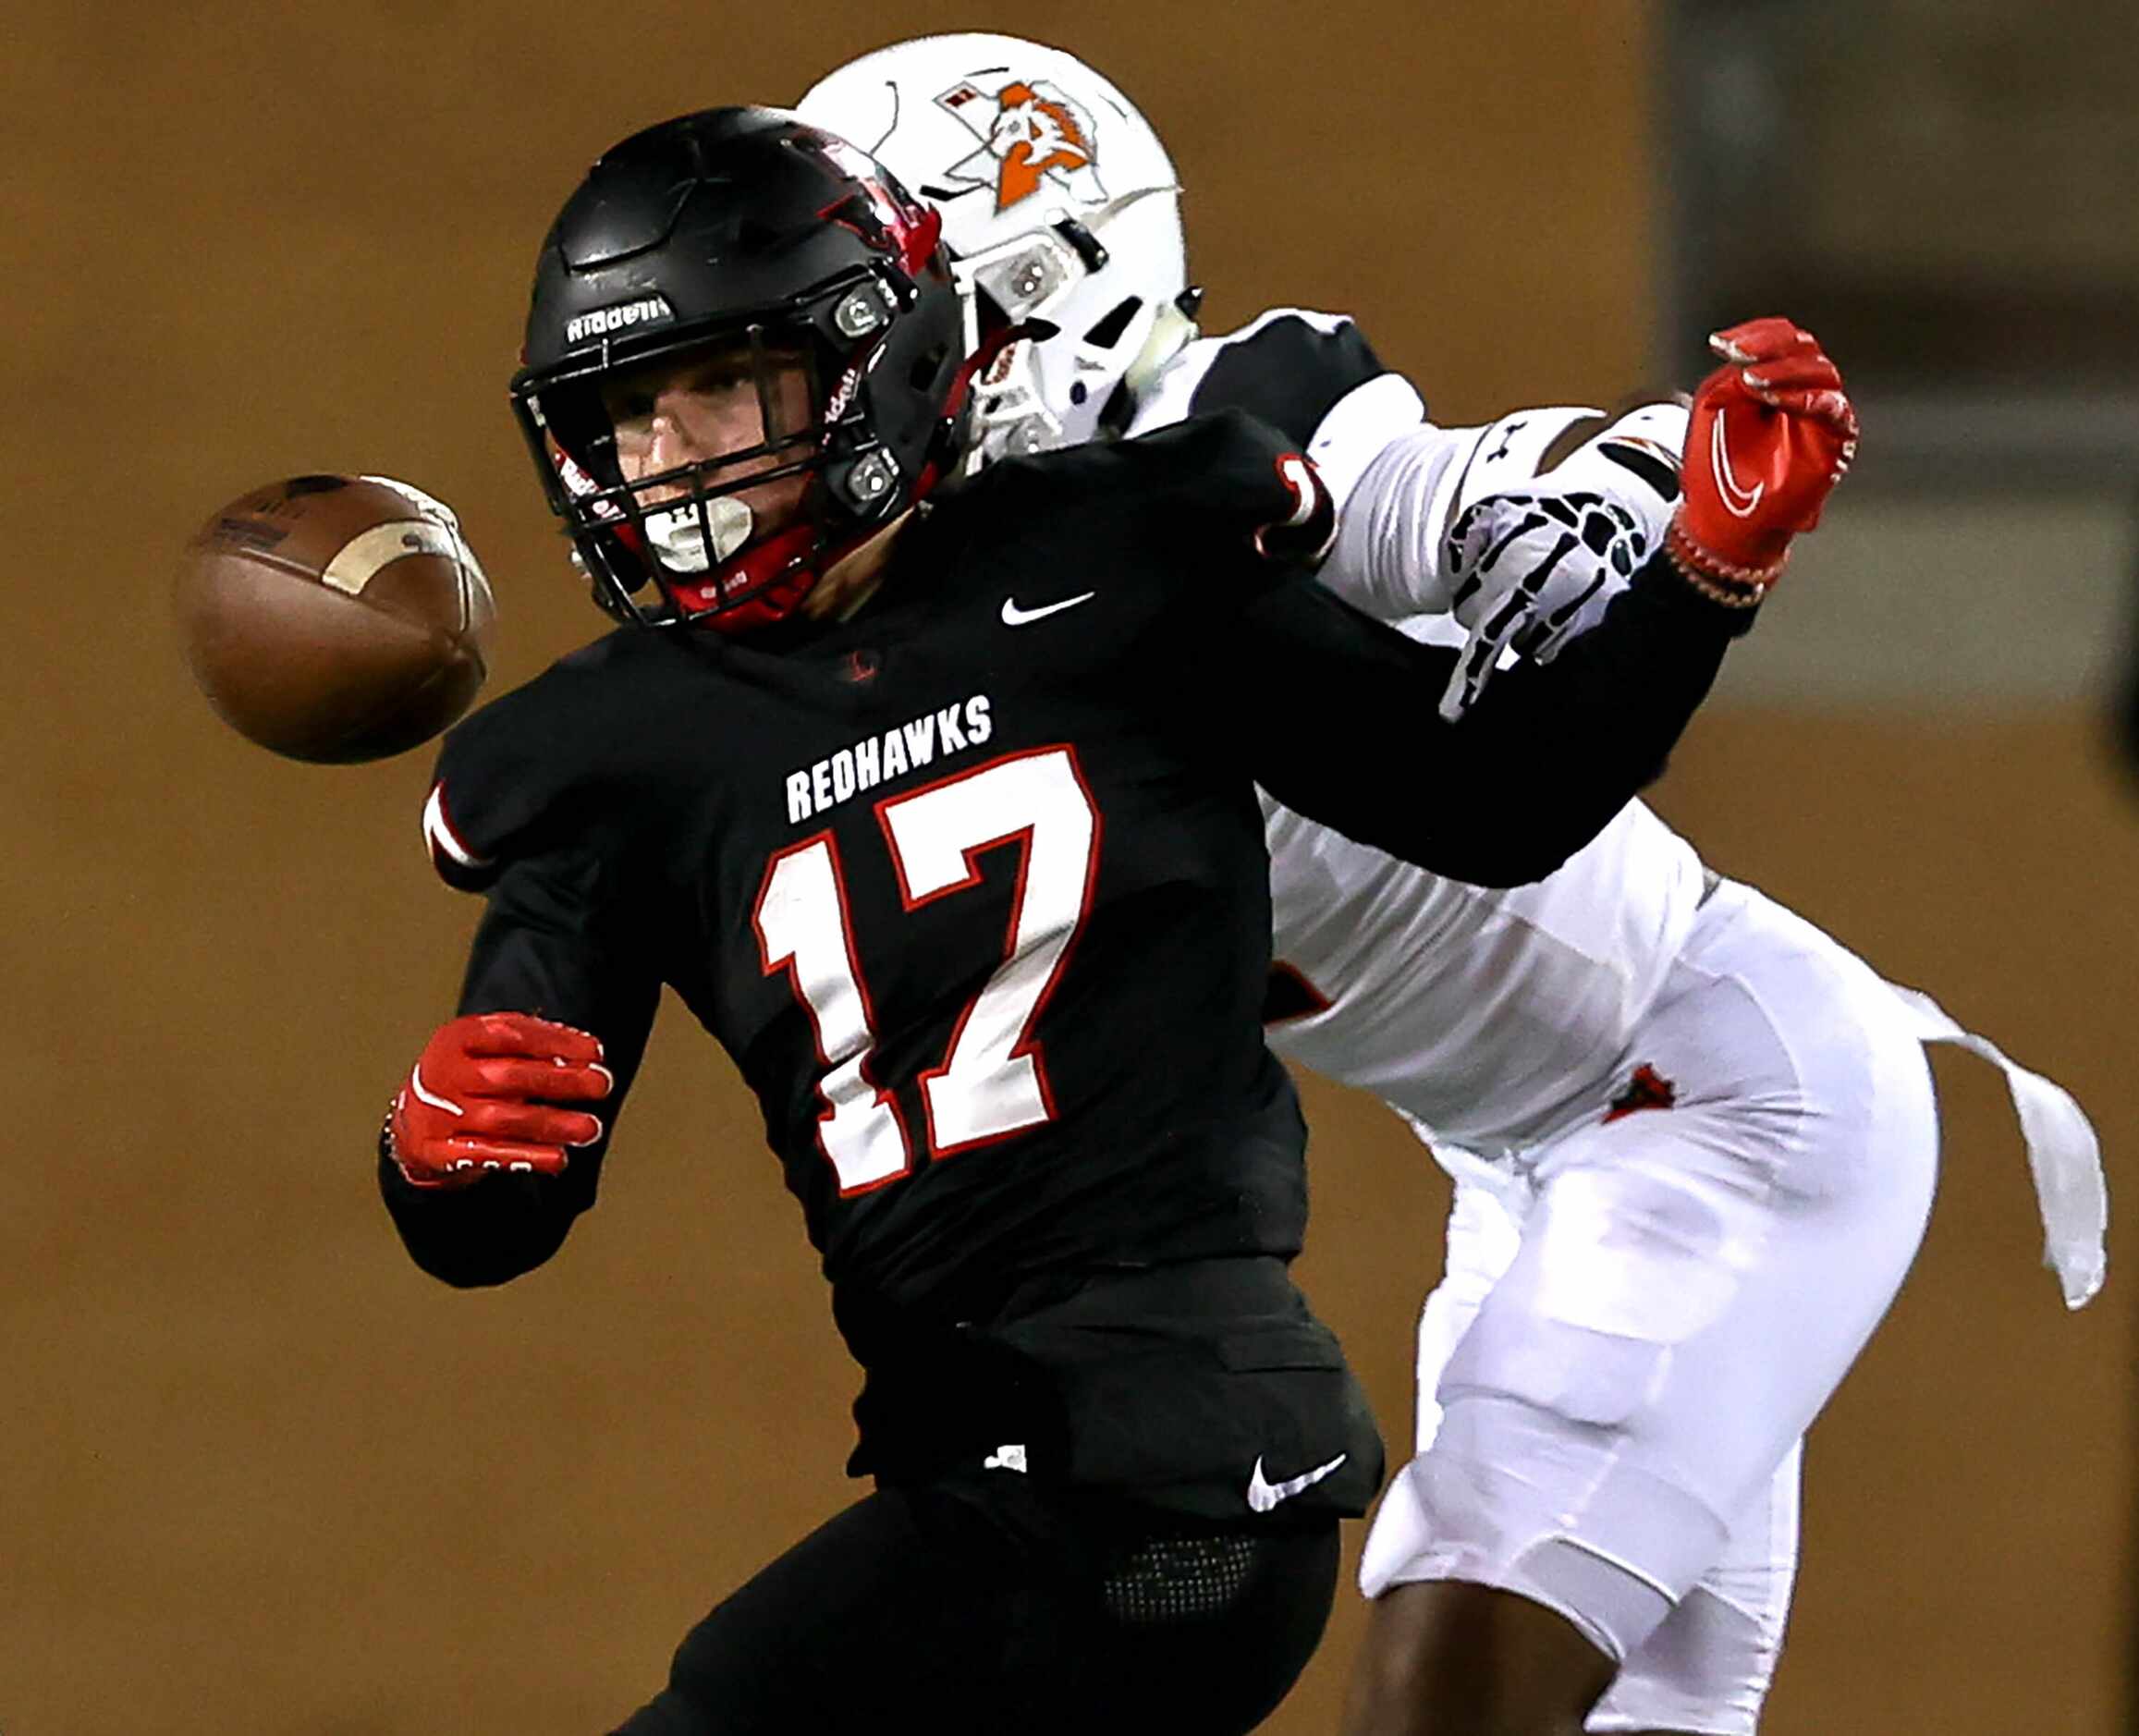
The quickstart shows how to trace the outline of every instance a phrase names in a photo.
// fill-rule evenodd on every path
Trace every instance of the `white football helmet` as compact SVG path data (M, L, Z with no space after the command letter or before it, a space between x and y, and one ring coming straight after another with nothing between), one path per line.
M860 57L822 79L795 106L801 117L862 146L940 214L969 302L968 342L974 346L993 317L1039 325L1042 336L1010 344L974 383L977 462L1083 442L1102 431L1104 412L1126 381L1130 395L1194 335L1175 170L1155 130L1112 83L1068 53L1008 35L961 33L915 38Z

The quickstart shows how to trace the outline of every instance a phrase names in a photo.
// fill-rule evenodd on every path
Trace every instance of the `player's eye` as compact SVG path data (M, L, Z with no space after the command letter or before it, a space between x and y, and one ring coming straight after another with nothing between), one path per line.
M754 385L755 372L744 359L725 357L709 361L693 370L686 384L689 390L702 394L726 394L739 388Z

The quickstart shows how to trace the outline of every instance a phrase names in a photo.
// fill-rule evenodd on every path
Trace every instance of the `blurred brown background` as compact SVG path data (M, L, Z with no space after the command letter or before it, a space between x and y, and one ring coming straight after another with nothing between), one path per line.
M546 220L598 149L652 118L719 101L790 98L825 67L902 34L986 22L1058 41L1104 67L1149 110L1176 152L1214 328L1276 300L1351 310L1450 421L1527 401L1614 397L1685 343L1657 335L1704 262L1665 280L1687 45L1644 0L1557 0L1533 6L1115 1L989 19L911 0L785 7L375 0L331 8L89 3L16 15L1 92L0 469L7 483L0 1040L13 1063L0 1253L0 1730L54 1732L581 1732L603 1728L654 1689L682 1631L724 1591L841 1502L851 1383L794 1212L724 1058L671 1011L618 1143L602 1205L551 1267L495 1294L449 1293L407 1265L372 1192L371 1137L394 1081L450 1000L474 907L434 885L417 840L429 756L347 770L278 763L216 725L189 684L165 615L172 556L196 521L241 488L300 470L389 470L457 502L499 589L502 691L600 626L569 576L505 407L528 272ZM1717 864L1775 892L2078 1092L2121 1164L2139 1107L2130 1036L2139 1008L2139 817L2099 742L2094 679L2123 629L2114 600L2129 528L2097 493L1999 496L1952 559L1923 553L1946 514L1873 473L1884 399L1875 365L1861 395L1871 448L1819 544L1680 756L1660 800ZM2131 1579L2133 1235L2119 1228L2108 1295L2072 1319L2041 1273L2019 1140L1988 1070L1943 1059L1949 1174L1928 1247L1892 1319L1812 1438L1801 1598L1767 1730L2103 1733L2118 1728ZM1440 1177L1375 1105L1312 1088L1317 1213L1303 1278L1367 1375L1393 1445L1409 1436L1411 1326L1438 1265ZM1323 1653L1272 1730L1327 1730L1361 1616L1348 1589ZM1979 545L2002 550L1979 585L1956 577Z

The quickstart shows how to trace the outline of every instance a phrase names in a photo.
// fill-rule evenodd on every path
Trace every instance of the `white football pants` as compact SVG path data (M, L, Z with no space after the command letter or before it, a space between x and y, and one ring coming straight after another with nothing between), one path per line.
M1444 1281L1428 1301L1420 1327L1418 1453L1392 1482L1372 1523L1360 1577L1369 1597L1403 1583L1448 1578L1509 1589L1560 1611L1622 1668L1587 1725L1593 1730L1678 1730L1742 1736L1754 1732L1780 1646L1796 1563L1801 1438L1889 1305L1920 1243L1931 1202L1938 1132L1925 1041L1962 1041L2008 1069L2070 1301L2099 1281L2101 1187L2092 1132L2069 1096L1960 1031L1931 1002L1893 988L1831 938L1753 889L1725 881L1710 895L1660 996L1582 1119L1507 1167L1461 1162Z

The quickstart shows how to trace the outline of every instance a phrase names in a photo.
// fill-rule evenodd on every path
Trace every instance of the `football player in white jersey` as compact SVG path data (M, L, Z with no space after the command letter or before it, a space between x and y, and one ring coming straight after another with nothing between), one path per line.
M1396 862L1265 801L1275 913L1270 1040L1282 1052L1395 1106L1457 1179L1445 1274L1420 1323L1417 1454L1391 1483L1369 1534L1361 1583L1376 1608L1346 1714L1351 1732L1753 1732L1778 1652L1796 1560L1800 1439L1892 1300L1922 1236L1933 1186L1937 1129L1924 1043L1962 1043L2005 1068L2034 1163L2050 1262L2072 1307L2100 1286L2106 1208L2094 1134L2075 1103L1751 887L1721 879L1640 802L1545 882L1507 891L1472 888ZM1442 428L1344 317L1278 309L1220 338L1195 329L1171 163L1145 119L1111 83L1066 53L1003 35L919 38L862 57L820 81L799 112L863 146L939 209L973 294L976 336L1019 331L977 380L984 461L1096 437L1134 435L1210 409L1248 408L1315 458L1343 509L1325 582L1405 631L1470 645L1443 708L1458 715L1506 654L1546 657L1596 620L1634 566L1668 539L1688 578L1756 599L1778 570L1793 521L1771 518L1789 470L1748 471L1736 443L1766 407L1803 440L1837 442L1840 382L1802 332L1765 320L1728 335L1696 407L1524 409L1483 427ZM1681 504L1681 453L1701 465Z

